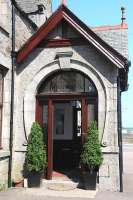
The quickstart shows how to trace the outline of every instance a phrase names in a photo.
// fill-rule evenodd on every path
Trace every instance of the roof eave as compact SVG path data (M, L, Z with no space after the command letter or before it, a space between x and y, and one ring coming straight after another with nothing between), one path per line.
M128 76L129 68L131 65L131 61L127 61L129 62L125 63L124 69L119 69L119 73L120 81L121 92L127 91L129 86L128 81Z
M115 65L119 68L124 68L125 62L129 61L123 56L115 50L109 45L104 41L97 35L87 26L72 13L66 6L62 5L61 5L46 22L42 26L27 42L18 52L17 55L17 62L18 64L22 62L28 55L37 45L42 40L46 37L49 32L60 22L60 20L64 18L67 22L73 26L82 36L94 46L103 54ZM24 49L26 49L27 47L27 51L25 53ZM32 44L32 45L30 44L31 42Z

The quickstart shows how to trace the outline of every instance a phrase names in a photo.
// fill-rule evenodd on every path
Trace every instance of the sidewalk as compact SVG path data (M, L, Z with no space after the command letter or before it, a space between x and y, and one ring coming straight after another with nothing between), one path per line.
M79 196L74 197L71 192L68 192L68 195L64 196L64 193L63 196L59 195L54 191L52 191L48 193L40 190L34 189L13 189L6 192L4 192L0 193L0 200L84 200L89 199L87 200L92 200L92 198L89 198L89 194L86 192L83 198L81 194L79 194ZM133 192L126 192L122 193L116 192L100 192L102 193L97 193L96 197L93 199L96 200L132 200L133 198Z

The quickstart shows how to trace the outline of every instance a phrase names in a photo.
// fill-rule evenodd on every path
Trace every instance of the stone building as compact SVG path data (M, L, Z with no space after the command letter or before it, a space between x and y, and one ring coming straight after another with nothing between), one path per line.
M17 182L23 180L23 167L25 156L28 135L32 124L35 121L39 122L47 136L48 156L48 160L47 179L52 179L55 170L60 171L61 168L73 169L78 168L80 151L85 134L91 121L97 120L101 144L104 157L104 161L99 171L99 190L111 190L113 191L122 190L122 173L121 118L121 92L126 91L128 84L128 69L130 64L128 60L128 41L127 32L128 28L123 14L121 24L113 26L89 27L79 19L63 4L53 13L52 13L50 0L11 0L1 0L0 3L0 148L0 187L7 187L8 179ZM11 27L12 17L12 3L15 11L15 35L12 33L14 26ZM12 48L12 43L15 37L15 53ZM65 162L60 158L65 157ZM14 55L15 57L15 69L14 66Z

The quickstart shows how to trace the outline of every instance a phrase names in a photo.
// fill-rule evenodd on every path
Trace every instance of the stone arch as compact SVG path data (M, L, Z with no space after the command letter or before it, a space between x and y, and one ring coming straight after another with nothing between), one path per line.
M107 106L108 108L107 101L107 91L104 82L98 72L92 65L81 62L77 60L71 60L70 66L64 69L70 69L77 70L83 73L89 77L93 82L98 92L98 117L100 136L101 141L103 144L107 143L107 141L103 139L106 134L107 126ZM35 120L35 97L37 93L38 88L44 79L45 79L53 73L59 71L57 70L61 70L58 59L57 61L56 59L55 61L41 68L35 75L25 91L24 100L24 122L25 126L26 134L30 132L30 129L33 121L34 122ZM30 113L29 110L29 104L31 106Z

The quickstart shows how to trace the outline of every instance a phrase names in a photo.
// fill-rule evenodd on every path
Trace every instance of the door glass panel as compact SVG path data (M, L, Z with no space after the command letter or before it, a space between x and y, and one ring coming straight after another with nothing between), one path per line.
M72 103L66 102L68 103L55 103L54 106L54 118L53 135L53 139L56 140L72 140L73 138L73 108L71 104Z
M81 110L77 110L77 136L80 137L81 135Z
M91 122L95 120L96 120L95 117L95 105L93 104L88 104L88 126L90 126Z
M76 103L76 113L77 116L76 119L77 117L76 121L77 119L76 126L77 126L76 129L76 134L79 138L81 135L81 101L75 101Z
M58 135L64 135L64 122L65 114L65 110L60 108L61 109L55 109L55 134Z

